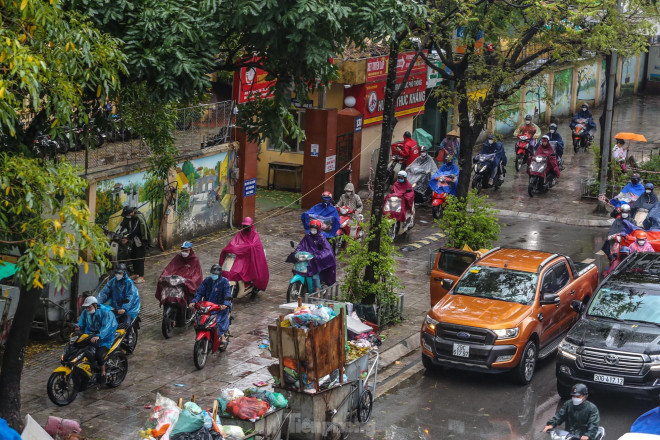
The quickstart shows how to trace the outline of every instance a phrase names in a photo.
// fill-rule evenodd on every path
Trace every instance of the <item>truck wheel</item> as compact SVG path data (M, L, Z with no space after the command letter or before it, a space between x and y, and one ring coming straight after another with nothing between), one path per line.
M556 386L557 388L557 392L561 399L565 400L570 398L570 387L567 386L562 384L558 381L557 382Z
M431 359L427 356L423 354L421 355L422 359L422 362L423 366L428 372L432 372L436 370L436 366L433 363Z
M529 340L525 346L519 363L514 370L514 377L516 382L521 385L526 385L531 381L534 374L535 368L537 362L538 350L536 343L532 340Z

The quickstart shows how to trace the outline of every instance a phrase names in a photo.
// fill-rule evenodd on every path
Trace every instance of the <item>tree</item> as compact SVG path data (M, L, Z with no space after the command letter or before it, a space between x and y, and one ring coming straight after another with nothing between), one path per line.
M463 2L446 1L435 3L429 17L431 39L430 48L436 50L443 63L443 69L427 61L430 66L441 74L446 84L453 83L454 89L445 86L440 93L457 99L461 146L458 163L461 169L457 190L458 197L467 196L471 175L471 163L474 143L492 114L531 80L567 60L574 60L595 53L608 53L614 47L627 54L638 53L645 49L647 32L652 21L647 18L657 14L653 5L642 0L635 0L627 4L626 12L618 12L616 0L605 0L595 5L587 0L547 1L470 0ZM477 43L481 37L494 44L494 51L484 54ZM483 99L476 99L477 91L481 92Z

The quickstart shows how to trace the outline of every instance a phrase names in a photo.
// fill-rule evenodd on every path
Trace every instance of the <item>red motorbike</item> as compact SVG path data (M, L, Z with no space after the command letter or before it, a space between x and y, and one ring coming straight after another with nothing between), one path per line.
M333 242L333 249L336 256L341 248L345 247L346 241L344 236L351 236L355 239L361 241L363 237L363 224L362 222L363 218L362 214L357 216L357 225L352 225L354 210L346 206L336 207L340 217L340 225ZM355 231L352 233L352 228Z
M590 134L587 129L587 119L580 118L576 120L576 124L572 131L573 143L575 153L578 153L581 147L586 152L591 144L591 138Z
M527 162L532 152L532 149L530 145L530 138L523 134L517 136L518 141L516 143L516 154L515 167L517 172L521 170L522 165Z
M444 191L438 192L433 191L432 198L432 214L434 219L439 219L443 217L443 212L446 205L446 201L448 193ZM453 185L455 180L458 176L450 175L444 175L439 177L438 184L439 187Z
M195 312L193 325L196 333L196 340L194 346L193 360L196 368L200 370L204 368L209 355L218 351L220 341L217 330L217 316L212 313L221 311L223 306L207 301L203 301L195 304ZM224 351L223 347L220 351Z
M161 297L160 304L163 308L162 331L163 336L167 339L173 336L173 331L174 327L186 327L193 321L193 314L188 305L195 293L188 293L185 284L186 279L177 275L172 275L163 277L158 281L164 285Z
M537 155L531 158L531 162L528 168L529 179L528 192L529 196L533 197L536 192L542 192L547 191L555 185L557 181L555 174L549 168L548 157Z

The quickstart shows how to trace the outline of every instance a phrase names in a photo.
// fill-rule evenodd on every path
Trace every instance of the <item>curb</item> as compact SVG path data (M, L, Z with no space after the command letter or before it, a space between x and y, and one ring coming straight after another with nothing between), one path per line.
M536 220L553 222L576 226L599 227L610 227L614 219L582 219L539 214L517 211L498 209L498 216L502 216L526 218Z
M392 347L380 353L379 354L379 371L382 371L392 365L396 361L406 356L419 347L419 331L416 332L407 337Z

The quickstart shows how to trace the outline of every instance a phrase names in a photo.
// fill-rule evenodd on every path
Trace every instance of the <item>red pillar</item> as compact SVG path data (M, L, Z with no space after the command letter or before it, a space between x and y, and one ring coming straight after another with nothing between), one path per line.
M361 139L363 118L361 113L354 108L345 108L338 112L337 131L337 135L353 132L353 149L351 167L351 181L356 188L356 193L358 189L360 176L361 148Z
M256 187L257 165L258 146L257 143L249 141L246 134L241 130L235 128L235 139L239 142L238 159L239 176L235 185L235 195L236 197L234 215L234 225L240 225L244 217L255 217ZM248 189L246 197L246 181Z
M304 148L304 161L302 191L303 195L301 205L302 209L308 209L320 202L321 194L325 191L333 192L334 182L334 175L336 168L337 109L307 109L306 114L305 130L306 138Z

